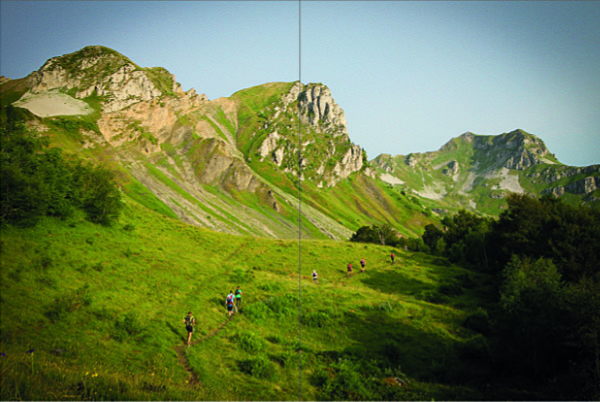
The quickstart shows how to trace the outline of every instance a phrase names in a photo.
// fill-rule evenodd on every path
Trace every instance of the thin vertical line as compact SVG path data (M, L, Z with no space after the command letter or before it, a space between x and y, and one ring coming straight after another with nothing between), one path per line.
M302 401L302 359L301 336L301 253L301 215L302 217L301 210L301 178L302 174L301 143L302 127L300 101L300 94L302 90L301 71L301 4L301 0L298 0L298 7L299 36L298 47L298 75L299 79L298 83L299 87L298 100L298 122L299 126L298 139L298 254L298 282L299 295L298 302L298 361L299 401Z

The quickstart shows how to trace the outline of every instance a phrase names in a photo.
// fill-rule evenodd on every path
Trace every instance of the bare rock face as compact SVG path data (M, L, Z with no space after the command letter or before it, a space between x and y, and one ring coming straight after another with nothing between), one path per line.
M276 130L268 135L258 149L259 154L264 158L270 156L271 156L273 162L280 166L283 158L283 148L277 148L279 144L278 141L281 137Z
M565 186L565 191L575 194L588 194L600 188L600 176L590 176Z
M358 171L362 168L363 164L362 155L362 148L358 145L352 145L348 151L344 154L339 162L334 166L333 172L341 179L348 177L352 173Z
M541 139L535 136L528 134L521 130L516 130L506 134L491 137L487 136L474 136L471 133L463 134L462 139L473 143L474 149L481 152L482 155L491 159L495 159L494 168L502 167L513 170L523 170L529 167L544 163L550 162L549 158L550 153Z
M75 98L84 98L94 94L105 98L103 108L106 113L121 110L133 104L143 101L150 101L163 95L163 90L167 90L180 97L186 95L175 80L174 76L162 69L142 69L123 56L109 49L98 46L89 46L77 52L49 59L39 70L34 72L26 78L32 94L36 94L59 89L68 91L75 89ZM161 90L149 76L150 71L155 75L162 75L162 79L172 82L172 86Z
M447 164L447 167L441 172L444 174L450 176L457 176L460 171L460 166L459 164L455 159Z
M100 96L105 96L109 97L109 101L104 105L104 111L109 112L118 111L141 101L149 101L162 95L162 93L147 76L144 71L136 71L134 65L129 64L122 67L113 74L105 78L101 81L76 94L77 97L87 97L95 92Z
M307 84L296 83L280 96L280 100L264 112L265 119L260 128L268 133L257 148L256 154L263 160L269 160L282 168L285 173L298 174L297 153L298 152L296 134L301 123L302 131L302 158L300 162L303 172L302 178L313 180L323 185L332 186L363 167L363 151L360 146L351 143L347 132L346 121L342 108L336 104L328 87L322 84ZM294 138L290 137L293 132Z
M336 104L332 96L330 89L324 85L316 84L317 85L308 86L300 96L300 106L301 114L307 119L308 123L314 126L324 126L327 128L338 128L331 134L338 135L347 134L346 121L343 110Z
M414 154L411 153L405 158L405 162L409 167L414 168L417 164L417 159Z

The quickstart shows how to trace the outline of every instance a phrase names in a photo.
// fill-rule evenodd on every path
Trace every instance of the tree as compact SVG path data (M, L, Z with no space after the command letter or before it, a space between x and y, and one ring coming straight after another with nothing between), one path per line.
M122 207L120 191L115 182L112 172L105 168L83 162L75 157L66 157L59 148L48 148L49 140L39 135L36 131L28 129L13 108L7 107L0 114L0 202L0 223L5 224L12 224L20 226L34 226L42 216L48 215L64 218L72 214L74 208L82 208L92 222L108 224L119 216Z
M355 242L362 242L394 246L398 244L399 240L397 231L388 224L380 226L375 225L371 226L362 226L351 236L350 241Z
M592 276L600 274L600 211L584 206L572 207L551 195L536 199L525 195L511 194L507 199L508 209L500 215L499 219L493 226L490 240L495 244L492 256L496 270L500 270L510 261L512 254L535 259L542 257L552 259L564 279L569 282L576 282L585 275Z
M479 269L488 270L487 244L486 237L494 220L491 218L480 217L465 210L460 210L457 214L451 217L444 217L441 222L444 225L443 238L445 249L444 255L451 261Z
M438 252L438 241L444 237L444 232L436 226L432 224L427 224L424 229L424 233L422 237L424 243L428 246L431 253L436 255Z
M556 324L560 311L559 297L561 288L560 283L561 277L552 261L543 258L533 261L528 258L520 258L514 255L504 271L504 280L501 290L501 297L500 304L504 312L504 331L509 350L505 350L506 354L514 353L513 358L520 361L522 368L534 378L556 368L554 357L562 335L557 331Z

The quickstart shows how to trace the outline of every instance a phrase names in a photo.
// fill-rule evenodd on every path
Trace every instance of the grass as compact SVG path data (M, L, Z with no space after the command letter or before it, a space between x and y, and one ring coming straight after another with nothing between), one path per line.
M2 258L2 317L0 328L2 399L7 400L231 400L297 400L301 381L303 399L485 399L490 396L479 390L477 380L486 377L485 340L478 346L475 332L461 324L481 303L475 290L465 286L485 279L430 256L381 246L325 240L303 240L299 249L298 241L227 235L195 227L164 217L128 199L120 222L110 227L96 226L77 216L65 221L47 219L33 229L3 228L1 236ZM190 309L197 319L195 342L184 357L200 383L195 384L178 354L186 336L181 319ZM241 312L225 326L224 296L239 285L245 294ZM347 277L345 266L350 261L356 266L363 256L367 262L366 272ZM391 376L407 379L410 387L393 387L382 380ZM315 285L310 275L314 268L319 274L319 285ZM387 259L392 250L399 258L393 266Z

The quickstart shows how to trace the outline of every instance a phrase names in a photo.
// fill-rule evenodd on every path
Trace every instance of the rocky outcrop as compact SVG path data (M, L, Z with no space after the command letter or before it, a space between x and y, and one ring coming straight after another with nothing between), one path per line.
M310 84L299 94L300 110L301 114L310 125L318 127L334 135L340 135L347 134L346 121L343 110L335 103L330 90L327 86L319 84Z
M445 165L447 166L446 168L442 170L442 173L448 176L452 176L453 177L457 175L460 171L460 166L458 162L454 160Z
M29 93L38 94L54 90L70 91L75 90L75 98L84 98L94 94L104 98L103 108L106 113L121 110L133 104L144 101L149 101L162 96L164 91L168 91L176 96L182 97L186 95L173 76L163 69L142 69L121 54L100 46L89 46L77 52L49 59L39 70L32 73L27 77L27 84L30 89ZM158 88L151 75L161 81L172 84L165 88ZM190 99L203 100L194 92L187 95Z
M496 136L487 136L475 135L469 131L457 138L453 139L443 146L440 151L449 151L456 150L460 141L466 144L471 144L477 154L478 166L488 169L497 169L501 167L513 170L523 170L529 167L544 163L554 163L551 159L551 155L542 140L535 136L527 133L521 130L516 130L509 133Z
M587 195L599 189L600 189L600 176L590 176L565 185L561 185L551 188L544 190L541 194L552 194L558 197L562 196L567 192L572 194L581 195Z
M587 177L583 179L569 184L564 187L567 192L575 194L588 194L600 188L600 176L594 176L590 177Z
M596 173L600 173L600 165L592 165L585 167L568 167L564 166L558 167L552 167L536 172L527 175L528 177L536 179L539 178L542 182L547 183L553 183L559 180L577 175L583 174L590 175Z
M418 161L414 154L413 155L412 153L405 157L405 164L412 168L416 167Z
M150 101L155 98L159 97L163 94L148 77L144 71L140 71L131 63L120 68L113 74L77 93L76 96L83 98L95 94L105 97L109 100L104 104L104 112L114 112L125 108L135 103L143 101Z
M362 148L357 145L352 145L348 151L344 154L339 162L334 166L333 173L341 179L348 177L352 173L358 171L362 168L363 164L362 155Z
M280 136L276 130L268 135L259 147L257 151L261 156L263 158L270 156L272 161L280 167L283 157L283 148L277 148L279 144Z
M298 127L302 128L302 156L301 164L304 180L309 179L323 185L332 186L363 167L363 151L360 146L352 144L348 136L344 112L335 102L328 87L322 84L306 84L294 83L281 95L280 100L267 108L262 115L264 120L253 136L262 138L256 149L256 154L263 160L270 160L287 173L298 174L297 154L297 139Z

